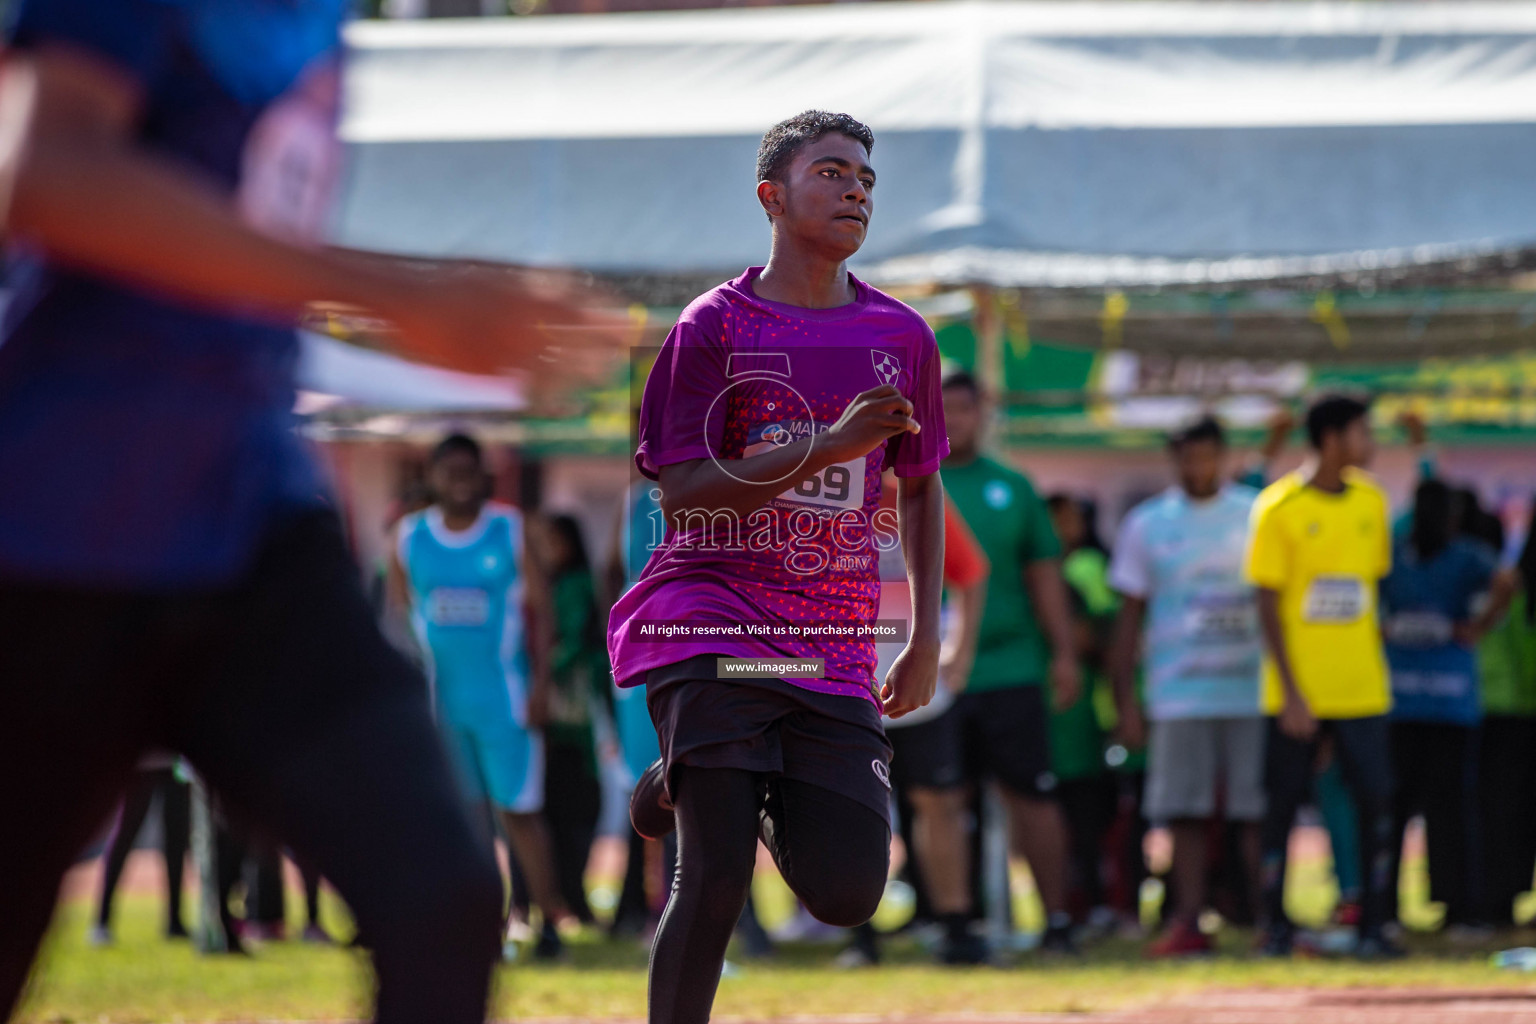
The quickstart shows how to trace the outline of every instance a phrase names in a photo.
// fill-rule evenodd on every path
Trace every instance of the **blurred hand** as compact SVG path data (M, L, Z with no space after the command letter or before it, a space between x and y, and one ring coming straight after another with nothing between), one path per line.
M1141 750L1147 743L1147 725L1144 712L1138 704L1119 708L1118 713L1119 720L1114 735L1122 745L1131 750Z
M1455 642L1467 647L1476 647L1484 637L1486 631L1480 622L1474 620L1457 622L1453 627L1453 638Z
M1304 699L1299 696L1293 696L1287 690L1287 696L1279 718L1279 727L1285 735L1300 742L1310 741L1317 733L1318 723Z
M1296 424L1296 417L1289 407L1282 405L1276 409L1267 422L1265 439L1261 447L1261 457L1267 462L1273 461L1283 450L1288 439Z
M941 648L939 663L939 677L946 690L952 694L958 694L966 688L973 665L973 659L962 655L961 644L948 644Z
M894 662L879 693L884 713L893 720L927 705L933 697L937 683L939 655L938 647L909 642Z
M615 298L601 291L587 276L569 272L525 269L469 262L421 264L416 285L403 290L384 313L397 329L396 348L408 357L452 369L479 374L525 374L542 385L576 387L606 382L636 329Z
M528 724L530 728L542 730L549 724L549 685L536 683L529 692L527 712Z
M1081 668L1075 656L1069 652L1060 652L1053 657L1049 670L1049 684L1053 700L1053 707L1058 712L1065 711L1074 705L1081 696Z

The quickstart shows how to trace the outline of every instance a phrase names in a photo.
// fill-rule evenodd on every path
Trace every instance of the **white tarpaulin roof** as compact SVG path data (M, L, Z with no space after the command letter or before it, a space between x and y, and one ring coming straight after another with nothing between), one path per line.
M859 266L878 279L1063 286L1243 280L1424 262L1536 244L1536 3L1039 3L962 0L653 14L354 24L344 136L352 145L352 177L337 229L344 242L431 255L466 255L621 272L673 274L732 270L765 257L767 229L753 193L756 140L769 124L808 107L847 111L876 132L877 214Z
M364 349L315 332L305 331L300 334L301 347L296 376L301 393L300 412L330 412L341 408L422 413L468 412L516 412L527 407L522 385L512 379L469 374L418 364L385 353Z

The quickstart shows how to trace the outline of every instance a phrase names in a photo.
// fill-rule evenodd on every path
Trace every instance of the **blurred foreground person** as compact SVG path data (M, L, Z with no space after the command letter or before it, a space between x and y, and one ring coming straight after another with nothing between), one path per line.
M1257 589L1258 613L1265 652L1260 705L1270 718L1265 771L1267 806L1262 832L1262 882L1266 931L1263 950L1268 956L1290 955L1296 928L1286 914L1283 900L1288 844L1297 811L1308 797L1323 733L1329 735L1358 814L1364 898L1356 953L1367 958L1401 955L1383 931L1391 905L1387 888L1393 856L1392 775L1387 714L1391 701L1385 656L1376 614L1377 585L1391 569L1391 536L1386 495L1364 470L1376 451L1366 404L1346 396L1327 396L1311 406L1305 422L1314 457L1307 465L1265 489L1253 505L1244 574Z
M1224 432L1216 419L1205 418L1171 436L1168 447L1179 483L1131 510L1121 529L1109 581L1124 598L1110 655L1122 735L1129 746L1149 745L1145 814L1169 827L1173 842L1172 879L1175 902L1166 933L1146 950L1153 957L1211 953L1212 939L1200 931L1197 919L1207 903L1207 856L1211 820L1218 817L1241 824L1240 846L1250 883L1259 876L1259 825L1266 809L1263 784L1265 728L1258 701L1260 650L1254 594L1242 575L1249 517L1257 492L1243 484L1224 483L1227 450ZM1147 687L1145 710L1135 694L1135 665L1145 643Z
M498 935L495 864L457 796L415 672L380 637L317 468L294 433L295 322L309 301L342 303L394 324L400 351L472 370L546 365L531 325L580 321L553 285L476 268L432 269L314 245L340 152L335 135L344 0L24 1L11 5L12 43L32 59L37 85L34 139L16 177L9 232L26 256L15 269L0 355L0 478L15 484L0 494L0 821L28 823L26 835L0 845L0 1017L14 1010L65 870L118 798L140 756L154 747L184 753L209 784L334 881L373 946L379 1021L481 1021Z
M505 835L511 854L524 872L545 921L535 954L548 959L562 952L557 925L570 914L556 887L548 830L543 815L545 776L544 726L550 701L547 585L537 561L528 556L523 514L513 507L488 500L489 480L479 443L457 433L440 442L429 457L428 481L435 500L426 510L403 517L397 525L392 590L408 603L427 663L434 712L466 797L475 808L489 807Z

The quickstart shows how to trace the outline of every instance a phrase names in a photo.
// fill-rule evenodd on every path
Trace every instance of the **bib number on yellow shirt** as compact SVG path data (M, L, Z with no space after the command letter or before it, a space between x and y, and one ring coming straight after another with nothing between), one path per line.
M1304 596L1302 610L1303 622L1318 624L1346 624L1356 622L1367 613L1367 597L1364 581L1357 576L1333 575L1320 575L1312 580Z

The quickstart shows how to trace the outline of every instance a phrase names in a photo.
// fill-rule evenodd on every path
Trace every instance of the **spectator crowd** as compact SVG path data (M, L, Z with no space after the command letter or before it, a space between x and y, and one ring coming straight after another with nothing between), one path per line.
M985 451L986 396L970 375L956 371L942 385L951 452L941 469L946 491L945 634L938 692L929 707L886 725L895 754L890 775L915 911L909 923L947 964L986 963L1012 930L1007 868L984 841L989 828L1028 866L1042 907L1041 953L1068 957L1105 935L1153 932L1144 950L1150 958L1210 954L1222 925L1258 927L1258 952L1277 957L1312 944L1376 959L1402 954L1398 899L1405 835L1422 818L1431 898L1444 907L1442 928L1455 939L1479 940L1511 926L1536 864L1536 606L1536 544L1509 544L1501 520L1444 475L1417 420L1405 420L1421 476L1409 507L1395 511L1367 469L1375 450L1367 404L1345 395L1318 399L1304 417L1309 456L1298 471L1269 478L1295 423L1283 413L1253 457L1239 459L1217 419L1205 416L1168 437L1171 485L1132 508L1106 543L1094 502L1065 492L1041 496L1025 473ZM495 563L492 522L506 524L528 649L538 661L526 715L541 739L537 750L512 751L485 737L483 706L456 707L441 681L432 694L468 789L509 847L509 937L532 939L536 957L561 957L563 932L603 925L615 936L648 935L665 905L676 844L628 835L623 890L604 923L589 903L585 880L603 804L605 764L634 780L658 755L643 692L613 689L603 641L604 609L635 578L664 529L653 489L629 490L600 573L576 517L527 515L492 501L480 446L458 434L433 451L425 484L392 514L395 548L375 588L387 633L447 681L453 656L410 619L419 597L409 580L464 543ZM218 818L219 904L231 942L283 937L281 849ZM187 934L178 896L188 827L185 765L146 762L111 838L94 942L110 943L111 902L127 851L154 795L162 808L171 891L167 935ZM1293 830L1309 805L1328 832L1339 895L1329 929L1300 929L1287 913L1286 868ZM885 554L881 619L909 615L898 551ZM869 924L850 934L840 965L879 963L880 934ZM1168 836L1162 899L1146 902L1150 830ZM749 902L738 932L743 956L768 953L773 946ZM307 939L330 941L318 920L318 878L306 871ZM514 777L482 762L502 758L538 765ZM246 920L228 909L244 864ZM819 928L802 914L785 934L804 937ZM880 673L901 647L884 644Z

